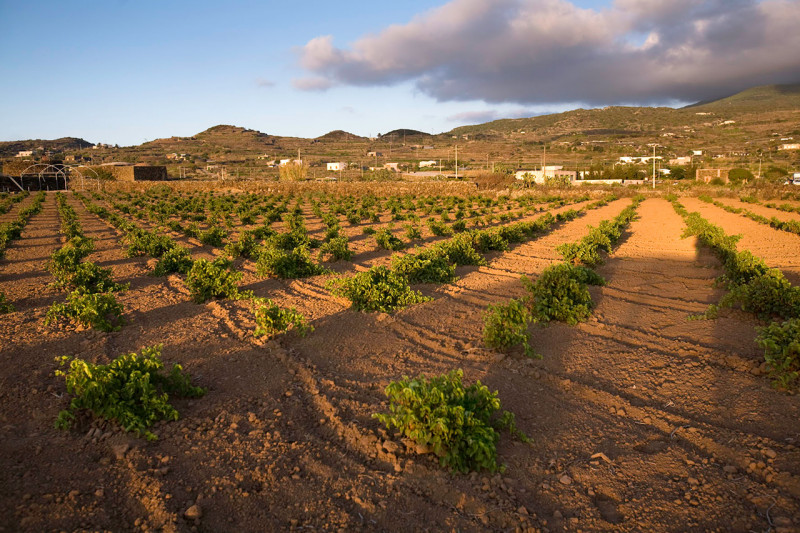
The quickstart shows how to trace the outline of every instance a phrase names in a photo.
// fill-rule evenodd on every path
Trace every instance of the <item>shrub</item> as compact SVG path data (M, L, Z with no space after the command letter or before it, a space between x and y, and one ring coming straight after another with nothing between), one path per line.
M352 258L353 253L348 246L348 238L343 235L341 236L332 238L327 242L323 243L320 248L320 261L324 254L331 254L331 260L335 262L341 259L348 261Z
M153 271L153 275L160 276L164 276L171 273L187 274L192 267L193 262L189 250L182 246L175 246L163 254L155 266Z
M499 417L494 416L502 409L497 394L478 382L465 388L462 383L463 371L455 370L447 374L426 379L423 375L413 379L405 377L388 385L384 393L390 401L389 413L377 413L372 415L389 429L395 427L406 437L412 440L424 449L430 449L439 459L441 465L455 471L464 473L473 470L486 469L493 472L505 470L498 462L496 446L499 439L498 429L507 429L526 442L528 438L517 430L512 412L503 411Z
M462 234L446 241L438 243L429 249L434 254L441 254L447 257L448 261L458 266L469 265L484 265L485 261L483 257L475 248L473 244L473 240L470 234Z
M451 264L446 256L442 254L437 254L430 251L424 251L419 254L409 254L404 256L396 255L392 257L392 270L406 277L410 283L448 283L455 280L455 265Z
M130 353L117 357L108 364L96 364L76 358L65 357L55 358L62 368L68 364L68 370L57 370L56 375L65 377L67 392L73 396L68 409L60 412L56 424L56 428L69 429L72 425L77 411L85 410L99 418L115 422L126 431L131 431L153 441L158 437L147 429L158 420L178 420L179 414L169 403L169 394L187 397L199 397L205 394L205 389L191 385L191 380L179 364L174 364L168 374L163 374L164 365L160 358L161 345L142 349L141 355Z
M254 230L246 230L241 232L236 240L228 243L224 250L225 254L232 258L242 257L249 259L254 259L257 255L259 244Z
M794 318L781 323L773 323L766 327L758 329L759 334L756 340L761 347L765 349L765 359L769 368L770 375L773 379L775 384L786 389L792 388L800 378L800 319Z
M216 247L221 246L227 237L227 232L222 228L218 226L212 226L204 231L199 232L198 239L204 244Z
M377 243L380 247L387 250L396 251L402 250L405 246L402 240L392 234L390 230L385 228L376 232L374 236Z
M167 235L160 233L158 229L148 232L137 228L137 229L127 234L124 239L128 245L126 252L129 257L148 255L155 258L159 258L165 253L176 245L175 241Z
M310 247L310 241L307 233L294 231L287 233L277 233L269 237L265 245L267 247L275 248L287 251L290 251L302 246Z
M362 229L362 233L366 235L374 235L376 232L375 228L374 228L370 226L367 226Z
M504 251L508 249L509 245L508 241L503 238L497 230L483 230L481 231L474 231L470 234L472 238L472 243L475 250L481 253L485 253L493 250Z
M428 219L427 224L433 235L438 236L448 236L453 234L453 230L448 225L441 221L433 219Z
M194 261L186 277L185 284L190 291L193 299L196 303L202 303L214 297L222 297L236 299L241 297L236 284L243 277L243 273L229 271L230 261L223 259L218 259L212 262L204 259Z
M303 244L289 251L268 245L261 248L256 265L256 271L259 276L273 275L282 278L291 279L307 277L324 273L325 269L313 262L307 247Z
M259 298L253 298L253 308L255 317L256 327L254 331L254 336L272 336L279 333L287 331L291 328L297 331L301 338L315 329L308 322L303 315L294 308L282 309L269 299Z
M128 284L119 284L113 281L110 269L100 267L94 263L88 261L79 264L72 274L70 281L80 292L85 293L115 292L121 290L127 290Z
M93 240L83 237L74 237L68 241L65 245L53 252L48 263L48 269L52 275L56 278L56 283L60 285L66 285L71 279L81 260L90 254L93 249Z
M0 314L10 313L15 311L13 305L9 302L4 294L0 291Z
M123 306L117 302L112 293L103 293L89 294L76 290L69 294L65 303L54 303L47 312L45 326L57 321L60 317L72 319L87 327L107 332L119 330L124 323L122 316Z
M526 302L533 315L533 319L539 322L546 322L552 320L557 320L573 325L589 317L593 304L587 285L604 285L604 280L592 270L584 267L563 263L547 267L535 282L531 282L528 278L523 276L522 281L529 293Z
M328 286L334 294L348 298L356 310L369 312L378 311L389 313L430 299L411 289L406 278L401 274L393 271L384 266L376 266L364 272L359 273L351 277L331 281Z
M406 224L406 229L405 236L409 241L420 240L422 239L422 236L418 226L410 224Z
M765 275L756 277L745 283L730 286L730 291L720 301L719 305L723 307L739 306L743 310L755 314L760 318L767 320L776 316L784 320L800 317L800 287L793 286L778 269L769 269Z
M530 312L526 307L524 303L518 300L512 300L507 304L498 304L489 306L484 316L483 338L486 345L491 348L502 351L507 351L520 344L522 345L526 355L532 357L536 355L534 351L529 344L528 326L533 318Z

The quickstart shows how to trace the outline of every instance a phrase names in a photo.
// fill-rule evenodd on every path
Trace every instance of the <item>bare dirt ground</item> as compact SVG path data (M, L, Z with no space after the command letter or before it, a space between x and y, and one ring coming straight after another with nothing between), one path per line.
M706 203L694 198L686 198L683 203L689 211L696 211L709 221L719 226L729 235L741 234L742 238L738 243L738 248L749 250L755 255L762 258L770 267L779 268L793 284L800 284L800 236L770 227L750 219L740 214L730 213L716 206ZM757 213L770 216L760 210L750 209ZM785 220L789 220L792 214L784 213ZM774 213L781 213L775 210L768 210ZM724 203L733 204L728 199Z
M712 282L721 272L717 259L691 239L681 239L683 221L665 200L646 199L616 251L599 270L608 285L591 289L597 306L590 320L580 325L531 326L532 344L544 359L499 355L483 347L482 317L487 305L522 295L521 274L532 278L559 259L555 246L582 237L589 226L617 215L631 200L622 199L558 226L540 238L488 256L488 266L458 268L459 280L450 285L416 287L435 299L391 315L357 313L323 287L331 275L291 281L255 278L250 261L237 266L247 274L242 285L283 305L294 305L312 319L316 330L304 339L291 334L264 343L251 337L253 318L245 302L192 303L179 276L149 277L152 258L126 258L116 231L71 200L97 250L88 258L113 270L115 279L132 285L121 297L128 323L118 333L99 333L68 325L43 326L45 310L63 295L51 287L45 260L61 244L55 200L51 197L0 262L0 288L18 310L0 318L0 531L274 531L278 530L411 531L798 531L800 522L800 398L774 390L763 373L762 354L754 342L756 321L743 313L725 310L717 320L687 321L723 294ZM480 379L495 391L533 441L526 445L503 434L498 452L507 469L503 474L450 474L429 455L417 455L370 416L386 407L383 387L404 375L436 374L463 367L467 383ZM159 441L149 443L106 424L85 419L71 432L53 429L53 421L67 403L63 379L54 377L54 357L68 354L99 362L154 344L163 344L163 360L179 362L209 392L202 399L175 401L181 420L156 426ZM686 206L743 238L740 246L791 272L800 238L688 198ZM386 259L387 254L356 260L359 269ZM196 247L197 256L219 252Z

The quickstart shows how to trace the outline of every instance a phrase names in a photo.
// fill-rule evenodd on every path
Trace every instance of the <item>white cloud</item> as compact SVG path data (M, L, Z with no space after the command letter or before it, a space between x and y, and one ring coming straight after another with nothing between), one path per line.
M390 26L375 34L365 35L347 48L336 48L331 36L317 37L298 50L301 65L315 76L293 82L296 88L320 91L335 85L376 86L412 81L419 90L439 100L481 100L494 103L513 102L523 104L582 102L590 104L641 103L700 100L759 84L796 82L800 76L800 0L618 0L605 10L581 9L566 0L454 0L416 17L406 24ZM647 36L642 45L629 44L632 35Z
M332 81L324 77L310 77L306 78L292 79L292 86L299 90L308 91L323 91L328 89L334 85Z

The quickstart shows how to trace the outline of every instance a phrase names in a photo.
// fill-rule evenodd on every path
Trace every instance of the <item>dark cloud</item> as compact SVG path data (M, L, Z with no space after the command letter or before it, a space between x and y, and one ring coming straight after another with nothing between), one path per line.
M454 0L403 25L393 25L376 34L364 36L347 49L334 47L332 36L315 37L299 50L301 64L313 77L293 81L296 88L322 90L337 85L374 86L413 81L421 91L439 100L481 100L494 103L513 102L525 105L548 103L580 102L594 105L702 100L761 84L797 82L800 78L800 0L617 0L610 8L602 10L581 9L566 0Z
M447 121L461 123L483 123L501 119L530 117L539 115L548 114L548 112L545 112L522 108L509 111L485 110L460 112L446 117Z

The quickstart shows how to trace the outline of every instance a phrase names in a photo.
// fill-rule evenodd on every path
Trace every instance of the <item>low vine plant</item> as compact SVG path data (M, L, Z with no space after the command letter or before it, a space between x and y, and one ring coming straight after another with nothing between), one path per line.
M433 299L424 296L419 292L411 289L407 277L384 266L375 266L366 271L362 272L350 277L330 280L327 286L332 293L338 296L342 296L350 300L354 309L368 312L379 311L390 313L421 302Z
M600 275L588 268L565 263L561 263L545 269L535 282L531 282L527 277L522 276L522 282L527 291L526 302L535 322L547 322L555 320L574 325L588 318L594 306L587 285L604 285L605 281Z
M4 294L0 291L0 314L10 313L15 311L15 310L11 302L9 302Z
M291 330L296 331L301 337L305 337L308 333L313 332L314 328L303 315L293 307L288 308L282 308L269 299L256 297L252 299L253 309L256 325L253 335L257 337L270 337Z
M92 416L114 422L126 431L131 431L150 440L156 440L157 436L149 430L153 423L162 420L178 420L179 413L169 402L169 395L194 398L203 396L207 390L191 385L191 379L178 364L174 364L169 372L165 372L161 356L162 345L141 349L141 354L130 353L119 356L107 364L97 364L74 357L66 356L55 358L60 367L55 374L65 378L67 391L72 397L68 408L60 412L55 425L60 429L69 429L74 423L78 412L89 412Z
M521 344L526 356L541 358L530 345L528 327L533 318L529 310L522 301L514 299L507 304L489 305L484 317L483 339L487 347L503 352L507 352Z
M48 310L45 321L45 326L63 319L71 319L86 327L106 332L117 331L124 325L123 312L123 307L116 299L113 293L85 293L80 290L75 290L68 295L65 303L54 303Z
M403 436L415 442L418 446L435 454L442 466L461 473L485 469L492 472L504 471L506 467L498 462L497 445L500 436L499 431L506 430L524 442L529 442L528 437L517 429L513 413L502 411L497 391L492 392L478 381L467 387L462 384L463 370L457 369L443 375L427 378L422 375L413 379L407 377L390 383L384 391L389 400L389 413L373 413L373 417L385 425L387 429L397 428Z
M237 284L243 277L243 273L230 271L231 262L223 257L212 261L201 259L194 261L185 279L185 285L189 290L195 303L202 303L212 298L219 297L234 299L238 299L247 295L239 292Z
M800 382L800 318L794 318L781 323L774 322L767 326L758 329L759 334L756 339L757 343L765 350L765 358L770 376L777 387L790 390L795 389Z

